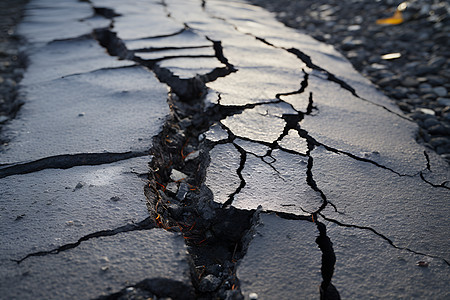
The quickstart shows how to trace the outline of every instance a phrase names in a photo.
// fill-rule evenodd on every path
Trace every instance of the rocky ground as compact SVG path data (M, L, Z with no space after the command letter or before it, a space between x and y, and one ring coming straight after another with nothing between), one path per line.
M274 1L264 0L249 1L276 13L279 20L291 27L299 29L319 40L333 45L352 62L355 68L374 83L402 109L408 116L416 121L420 127L419 138L450 162L450 72L450 6L448 1L428 0L406 1L407 5L402 14L404 22L397 25L378 25L375 21L392 16L402 0L347 0L343 1L331 0L303 0L299 1L285 0ZM391 58L382 56L390 53L399 53L401 57Z
M21 40L15 33L17 23L20 21L23 9L28 0L18 0L16 1L1 1L0 4L0 124L6 122L9 118L14 116L21 104L16 93L16 85L21 79L24 71L25 61L19 51L19 47Z

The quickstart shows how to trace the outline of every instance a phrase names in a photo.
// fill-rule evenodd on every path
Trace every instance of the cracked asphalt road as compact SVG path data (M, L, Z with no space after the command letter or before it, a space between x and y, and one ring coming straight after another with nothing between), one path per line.
M258 299L338 298L445 298L450 296L449 188L449 167L441 158L414 141L418 127L363 78L333 48L277 23L270 13L240 1L119 1L34 0L29 3L19 31L28 40L27 51L30 63L19 88L25 103L16 118L5 125L1 137L9 140L0 155L1 270L0 293L9 299L54 298L140 299L145 297L181 299L249 299L258 295Z

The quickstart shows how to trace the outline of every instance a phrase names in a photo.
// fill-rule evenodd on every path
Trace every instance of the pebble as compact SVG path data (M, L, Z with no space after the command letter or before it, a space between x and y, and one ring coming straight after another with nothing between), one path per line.
M401 83L403 86L410 87L414 87L418 85L419 83L416 78L408 76L409 77L404 78Z
M439 121L435 118L426 118L428 119L424 120L423 124L425 128L431 128L431 127L439 124Z
M171 179L176 182L180 181L188 177L187 175L175 169L173 169L171 175L170 174L170 179Z
M450 106L450 98L438 98L437 101L440 105L446 106Z
M221 283L221 279L211 274L210 274L206 276L200 281L199 288L199 290L202 292L212 292L216 290L220 285Z
M434 89L433 87L433 92L438 95L438 96L443 97L447 95L447 89L444 87L435 87Z

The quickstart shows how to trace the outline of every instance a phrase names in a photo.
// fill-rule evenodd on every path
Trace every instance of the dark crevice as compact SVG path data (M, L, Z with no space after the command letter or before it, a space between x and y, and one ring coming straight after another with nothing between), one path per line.
M237 71L228 61L224 56L220 42L212 41L215 52L215 56L206 55L188 56L172 56L151 60L146 60L135 56L133 51L127 49L124 42L116 36L118 35L109 29L104 28L95 30L95 36L101 45L107 49L108 53L112 56L116 56L120 58L134 61L146 67L155 73L159 81L169 85L174 93L183 101L187 101L200 98L206 93L207 88L205 84L213 81L220 77L224 77ZM167 68L159 66L158 62L165 59L180 58L187 58L214 57L227 66L217 68L206 74L187 79L183 79L176 75Z
M200 46L189 46L177 47L173 46L163 47L154 47L142 48L133 50L134 53L147 53L164 51L177 50L197 49L207 48L211 48L211 45L204 45Z
M307 108L306 115L311 115L313 110L313 109L317 109L314 105L313 97L313 93L311 92L309 93L309 97L308 101L309 100Z
M233 145L237 150L240 154L240 164L236 172L240 180L240 183L236 190L231 194L229 195L228 200L224 203L222 207L225 208L229 206L233 203L235 195L236 195L245 187L246 183L245 179L243 177L242 172L245 166L246 161L247 157L247 152L241 147L234 143L233 144Z
M331 222L343 227L354 228L356 228L364 230L368 230L372 232L386 241L393 247L400 250L404 250L415 254L443 260L450 267L450 263L445 259L444 258L416 251L406 247L401 247L394 244L394 242L384 235L378 232L374 229L370 227L351 224L346 224L334 219L329 218L325 216L321 213L319 213L320 216L327 221Z
M148 209L151 217L158 226L167 230L182 233L193 263L191 279L196 291L196 298L217 298L224 299L231 295L240 298L239 282L236 276L236 263L245 254L246 248L245 240L248 231L254 224L256 211L239 210L233 207L224 208L219 204L212 201L212 192L203 184L209 159L208 155L210 144L199 142L199 136L215 122L233 114L240 113L248 107L254 107L258 104L241 107L224 107L216 105L206 108L202 98L207 94L206 83L228 75L237 71L224 55L221 42L209 39L215 52L214 57L224 65L206 74L187 79L182 79L172 73L169 69L161 67L156 61L146 60L135 57L134 52L127 49L123 41L118 38L117 34L108 29L95 30L95 35L101 45L106 48L109 54L124 59L132 60L154 72L159 81L167 84L171 90L168 101L171 112L161 132L155 137L151 151L153 159L150 163L149 183L145 189ZM185 174L185 178L175 181L170 177L175 170ZM212 286L205 285L205 281L212 276L217 284ZM200 152L197 158L189 159L189 153ZM167 6L163 1L168 16ZM183 31L189 29L186 25Z
M425 151L423 152L427 162L427 170L431 171L430 159L428 153Z
M175 55L171 56L164 56L159 58L151 59L140 59L141 62L150 68L153 68L154 64L166 60L184 58L213 58L216 56L210 55Z
M311 143L311 145L324 147L326 150L337 154L342 154L347 156L358 161L359 161L371 164L383 169L387 170L401 177L413 177L420 173L419 172L415 174L403 174L393 169L380 164L375 161L352 154L352 153L337 149L319 142L315 139L309 135L307 131L303 129L299 129L299 135Z
M113 9L105 7L93 7L95 14L98 15L103 16L103 17L108 19L112 19L121 15L116 13Z
M224 56L223 49L221 41L217 41L213 40L208 37L206 37L209 41L213 43L213 47L215 52L215 55L218 60L225 65L233 72L237 71L234 66L230 63L229 63L228 59Z
M81 243L89 240L95 238L113 236L117 234L122 233L134 231L139 231L152 229L157 227L154 220L149 217L144 220L138 223L129 224L110 230L104 230L92 233L82 237L76 242L63 245L59 247L52 250L46 251L42 251L31 253L22 258L18 260L12 260L20 264L25 260L31 257L40 256L44 256L52 254L57 254L68 250L73 249L80 245Z
M429 181L424 177L423 172L420 172L419 175L422 180L426 183L436 188L444 188L450 190L450 187L446 185L450 182L449 180L445 181L440 184L435 184Z
M127 42L147 40L158 39L171 37L176 36L190 30L189 26L186 24L184 24L184 28L180 30L173 33L161 35L152 36L136 39L128 39L126 40Z
M166 278L149 278L141 281L134 285L130 285L118 292L113 294L99 297L95 300L114 300L137 299L164 299L187 300L191 300L195 299L195 293L191 287L182 282Z
M316 242L318 246L322 252L322 257L321 272L323 281L320 286L320 300L340 300L340 296L337 290L331 282L334 273L334 269L336 260L336 256L333 248L333 244L329 238L326 233L326 226L322 223L316 220L315 222L320 235L316 238Z
M311 157L311 152L314 150L315 146L311 141L312 140L307 139L307 144L308 150L306 154L308 157L306 176L306 181L309 186L316 192L319 194L323 202L322 204L314 214L321 212L329 203L333 208L337 213L337 209L335 205L328 201L328 200L325 194L318 186L314 179L312 170L313 168L313 162L314 160L312 156Z
M107 164L136 157L147 156L149 152L131 152L119 153L92 153L70 154L53 156L26 163L20 163L8 165L4 165L0 167L0 178L2 178L13 175L26 174L39 171L46 169L66 169L78 166L95 165Z
M314 218L311 214L307 216L303 215L299 215L291 213L282 212L269 210L265 210L261 213L273 213L277 215L279 217L283 219L290 220L302 220L307 221L314 222Z
M327 76L327 80L334 82L341 86L344 89L348 91L353 95L358 98L360 98L357 94L355 89L353 88L348 84L344 81L338 78L333 74L322 68L313 63L311 57L307 55L303 52L298 49L294 48L290 48L288 49L282 48L284 49L290 53L294 54L294 55L307 65L307 67L311 68L311 69L319 71L326 74Z

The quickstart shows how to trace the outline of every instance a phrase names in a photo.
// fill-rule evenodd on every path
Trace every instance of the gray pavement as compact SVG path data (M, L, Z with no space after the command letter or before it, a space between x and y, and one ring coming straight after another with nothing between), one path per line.
M0 202L2 246L0 252L0 294L8 299L139 299L152 298L193 299L292 299L387 298L446 298L450 296L449 209L450 169L442 158L416 142L417 126L353 69L349 63L331 47L278 23L270 13L240 1L68 1L32 0L18 29L28 41L26 48L30 63L18 90L25 104L15 119L3 126L2 139L10 140L0 151Z

